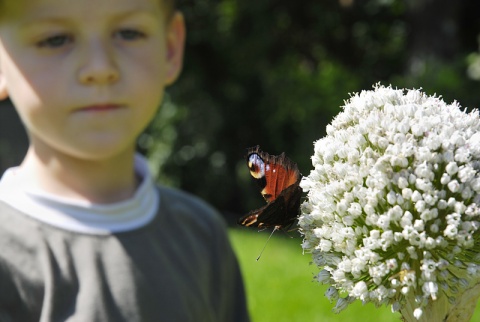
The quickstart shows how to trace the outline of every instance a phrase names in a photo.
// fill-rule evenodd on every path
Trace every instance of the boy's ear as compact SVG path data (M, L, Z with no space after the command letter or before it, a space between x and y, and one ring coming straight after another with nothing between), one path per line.
M167 53L166 62L167 66L166 71L166 85L172 84L178 77L181 71L183 64L184 47L185 45L186 29L183 15L180 11L176 11L170 19L167 28Z

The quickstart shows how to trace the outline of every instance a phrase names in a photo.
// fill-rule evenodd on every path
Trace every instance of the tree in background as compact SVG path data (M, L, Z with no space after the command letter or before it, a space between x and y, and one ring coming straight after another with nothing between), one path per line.
M428 93L440 93L446 101L460 100L463 106L479 106L480 97L477 93L478 82L467 77L468 62L466 57L477 50L477 36L480 30L480 4L474 0L453 1L447 0L357 0L304 1L300 4L289 0L260 0L256 1L228 0L184 0L179 4L186 16L188 34L185 68L180 80L171 90L160 114L140 143L158 170L159 179L204 197L225 213L241 213L263 202L252 187L243 156L247 147L259 144L270 153L277 154L284 151L297 162L302 173L308 174L310 167L311 142L323 134L326 125L339 110L349 93L370 88L376 82L402 87L421 87Z
M371 88L372 84L379 82L405 88L421 88L429 94L440 93L448 103L456 99L464 106L479 107L480 56L477 39L480 33L480 3L476 0L306 0L299 2L284 0L179 0L181 9L185 12L188 28L187 49L183 74L166 99L157 118L139 142L139 148L148 155L161 182L183 188L205 198L223 212L237 215L263 203L248 174L243 157L247 147L259 144L266 151L273 154L285 152L298 163L302 174L308 174L313 141L325 134L325 127L339 111L349 93ZM0 132L0 164L5 168L21 158L15 155L26 142L24 134L12 135L22 127L12 127L14 114L2 111Z

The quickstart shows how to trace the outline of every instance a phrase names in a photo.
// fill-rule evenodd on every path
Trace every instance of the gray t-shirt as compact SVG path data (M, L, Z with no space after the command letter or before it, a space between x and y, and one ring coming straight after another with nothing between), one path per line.
M103 322L137 321L174 322L192 321L199 322L222 322L249 321L243 285L239 268L228 239L223 221L217 213L202 201L183 192L158 186L159 205L154 218L147 224L131 230L102 234L84 233L56 227L26 214L0 200L0 322L54 321Z

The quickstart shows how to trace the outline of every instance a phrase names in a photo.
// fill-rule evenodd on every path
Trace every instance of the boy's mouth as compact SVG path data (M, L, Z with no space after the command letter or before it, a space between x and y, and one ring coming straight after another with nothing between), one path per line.
M98 112L115 110L123 107L122 106L122 105L110 103L100 103L102 104L98 104L81 107L78 111L93 112Z

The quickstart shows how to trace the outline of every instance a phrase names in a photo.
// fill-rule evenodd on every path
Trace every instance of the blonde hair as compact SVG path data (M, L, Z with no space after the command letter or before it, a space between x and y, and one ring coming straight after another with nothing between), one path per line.
M176 4L177 0L160 0L164 6L167 17L171 17L175 11L176 9ZM0 20L6 17L2 14L6 11L6 5L7 1L17 1L15 0L0 0Z

